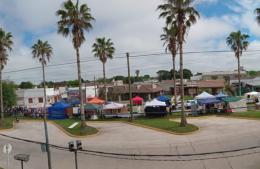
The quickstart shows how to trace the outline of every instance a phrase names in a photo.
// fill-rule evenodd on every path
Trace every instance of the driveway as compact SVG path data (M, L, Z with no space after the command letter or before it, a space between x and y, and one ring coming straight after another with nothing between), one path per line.
M219 151L224 151L238 149L260 145L260 121L216 117L191 118L188 122L194 124L200 127L200 131L190 135L174 135L130 125L125 123L115 122L93 122L88 124L99 129L101 131L99 135L81 140L85 149L119 153L152 154L188 154L205 153ZM238 152L214 155L190 157L179 157L149 158L133 160L134 159L118 159L81 154L79 157L80 166L85 166L90 169L103 168L109 169L120 168L130 169L135 168L147 169L170 168L184 169L188 168L195 169L259 169L260 163L260 156L258 153L259 149L255 149ZM15 148L13 153L20 152L26 152L30 154L34 160L28 163L28 168L34 169L34 167L40 168L46 168L46 155L40 152L40 147L37 145L33 145L0 137L0 145L10 141ZM40 122L24 122L18 124L15 130L1 132L4 134L21 138L30 139L37 141L44 141L43 132L43 124ZM55 161L54 167L58 168L73 168L73 154L59 150L52 149L52 157ZM49 135L51 144L66 146L68 142L75 139L68 136L51 124L49 124ZM0 152L0 164L4 165L5 157ZM20 165L13 161L13 167ZM230 158L218 158L222 156ZM208 160L200 160L206 158ZM39 166L40 162L43 166Z

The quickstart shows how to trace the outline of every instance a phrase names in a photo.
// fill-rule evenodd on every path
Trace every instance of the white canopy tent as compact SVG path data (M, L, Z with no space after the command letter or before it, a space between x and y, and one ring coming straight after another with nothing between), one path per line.
M112 102L109 103L105 105L104 105L103 109L106 110L122 109L125 105L123 104Z
M244 95L249 96L247 95L252 96L257 96L255 97L259 96L259 92L256 92L254 91L252 92L247 93Z
M145 107L152 107L161 106L165 106L166 107L167 106L165 102L158 101L157 99L153 99L152 101L148 102L146 102Z
M206 92L204 92L195 97L195 99L199 100L202 99L212 99L216 98L216 97Z

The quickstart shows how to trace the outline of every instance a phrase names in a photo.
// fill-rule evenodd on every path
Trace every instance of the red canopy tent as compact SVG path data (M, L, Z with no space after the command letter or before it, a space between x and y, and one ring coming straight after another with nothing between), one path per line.
M138 96L134 96L136 97L132 98L133 104L136 105L142 105L144 100L144 99Z

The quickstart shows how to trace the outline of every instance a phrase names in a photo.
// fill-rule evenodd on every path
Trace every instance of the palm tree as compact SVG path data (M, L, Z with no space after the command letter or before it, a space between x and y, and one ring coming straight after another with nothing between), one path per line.
M173 72L174 90L174 98L175 106L177 105L177 101L176 86L176 72L175 63L177 52L177 40L178 30L176 25L172 26L171 26L168 28L167 26L163 28L164 35L163 33L161 36L161 40L164 41L164 45L166 45L166 53L168 50L170 51L172 56Z
M139 81L140 71L138 68L136 71L135 69L136 78L136 82L138 82Z
M46 121L47 119L46 103L47 103L46 91L45 78L45 67L50 59L50 58L52 55L53 51L51 45L46 41L44 42L40 40L38 40L38 42L32 46L32 52L33 58L37 59L41 63L42 69L43 80L44 96L44 104L43 108L44 118L44 126L45 132L46 146L48 161L48 168L51 169L51 158L49 146L48 130Z
M241 83L240 66L240 58L242 55L243 51L247 50L247 48L249 44L248 40L249 36L250 35L244 34L242 34L241 31L237 31L239 32L231 32L229 36L227 37L226 42L229 47L230 45L231 50L235 53L235 57L237 58L238 64L238 74L239 92L239 96L241 96Z
M91 22L95 19L91 16L90 9L86 4L79 5L79 4L78 0L77 1L75 5L71 0L67 0L63 5L62 9L59 10L55 13L61 18L58 22L58 33L63 35L65 37L69 37L67 36L71 35L73 45L76 51L77 67L78 72L79 90L80 105L81 119L81 133L82 133L86 130L85 116L83 104L83 95L82 88L81 73L80 56L79 49L85 40L85 34L84 36L85 31L89 31L93 28Z
M256 19L258 24L260 24L260 8L256 8L255 11L256 16L257 14Z
M11 51L12 49L13 42L12 39L12 34L9 32L5 32L1 27L0 29L0 104L1 118L0 125L3 124L4 116L3 103L3 99L2 82L2 71L7 63L8 57L9 56L8 51Z
M103 79L105 95L105 99L107 102L107 95L106 80L106 76L105 65L108 59L113 59L113 56L115 52L115 48L112 46L114 45L111 39L107 39L103 37L104 38L97 38L95 43L93 44L93 48L92 52L93 52L95 57L100 58L98 59L102 62L103 68Z
M187 33L188 28L190 28L192 24L195 24L200 16L199 14L193 6L192 8L192 2L193 4L194 0L165 0L164 4L158 6L158 11L159 9L162 13L158 16L161 18L165 18L166 22L166 25L171 26L176 25L178 30L178 38L177 36L180 56L180 75L181 95L181 110L182 114L181 118L181 122L180 126L182 127L186 126L187 122L186 117L184 110L184 95L183 74L183 49L184 37L185 33Z

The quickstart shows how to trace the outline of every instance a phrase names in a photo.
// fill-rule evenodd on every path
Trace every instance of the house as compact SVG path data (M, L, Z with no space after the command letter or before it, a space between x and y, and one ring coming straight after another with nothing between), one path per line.
M242 94L252 91L255 91L260 92L260 77L255 77L257 78L250 78L246 79L248 78L241 79ZM233 80L231 81L230 82L231 86L235 89L233 90L238 90L238 80Z
M223 91L225 87L225 81L223 80L200 80L202 81L197 81L198 86L198 90L199 92L206 91L214 95L220 92L221 91Z
M195 95L199 92L197 92L198 88L197 83L196 81L193 81L186 79L183 80L184 86L184 95L194 96ZM157 83L163 90L164 94L169 95L174 95L174 81L172 80L164 80L162 81ZM180 95L180 81L178 78L176 81L176 91L177 95Z
M202 91L207 91L210 93L215 94L219 92L224 90L225 84L224 80L202 80L198 81L190 80L185 80L183 81L184 85L184 95L189 96L194 96L198 94ZM164 94L170 95L174 95L174 81L172 80L164 80L164 81L157 83L163 90L164 92ZM180 95L181 86L180 85L180 79L176 80L176 94L179 95Z
M132 84L131 87L133 97L135 96L139 96L145 99L146 100L150 100L160 95L163 91L163 89L159 86L158 85L153 83L151 84L140 83L138 84ZM125 100L129 100L129 88L127 84L122 84L124 85L113 86L108 88L108 95L109 95L114 99L112 100L117 100L120 102Z

